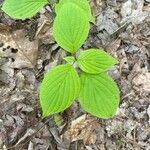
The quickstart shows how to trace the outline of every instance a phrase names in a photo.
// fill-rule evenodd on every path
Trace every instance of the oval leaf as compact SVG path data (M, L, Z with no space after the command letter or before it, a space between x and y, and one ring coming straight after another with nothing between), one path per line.
M68 57L63 58L66 62L71 63L75 62L75 60L76 62L75 57L71 56L66 56Z
M95 49L88 49L90 50L83 51L78 58L78 60L77 61L80 68L82 70L87 73L96 74L98 74L107 70L114 65L118 63L119 62L110 55L104 51L103 50Z
M68 64L64 65L62 65L58 66L53 69L44 77L40 90L40 102L42 107L43 113L43 117L49 116L49 115L57 113L62 111L69 107L73 102L79 95L80 89L80 80L78 75L76 71L73 67L72 65Z
M63 5L59 12L59 15L57 15L54 22L53 31L54 37L57 42L62 48L71 53L74 53L79 49L86 39L88 35L90 26L86 16L85 17L84 11L83 11L76 5L72 3L68 3L64 5Z
M47 4L49 2L46 0L5 0L2 7L2 10L7 14L13 18L18 19L24 19L33 17L37 12L41 10L43 6Z
M55 10L58 15L60 9L61 9L63 5L69 2L76 4L76 5L82 9L87 16L89 21L92 22L94 22L94 17L92 15L90 6L88 1L86 0L60 0L58 4L55 6Z
M89 74L84 73L84 74L81 75L81 86L80 101L81 105L85 110L86 111L97 117L106 119L109 118L113 117L116 112L117 109L119 104L119 90L116 84L112 79L112 78L107 75L106 73L102 73L97 75Z

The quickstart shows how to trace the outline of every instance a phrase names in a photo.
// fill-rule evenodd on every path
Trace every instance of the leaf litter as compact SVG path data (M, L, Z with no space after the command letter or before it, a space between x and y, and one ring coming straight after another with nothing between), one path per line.
M57 126L52 117L46 121L41 120L41 110L39 106L38 92L40 83L43 77L44 73L54 66L63 62L63 57L67 55L65 52L64 54L55 42L51 33L51 26L49 26L53 21L53 16L47 15L52 11L50 7L41 12L38 18L34 18L35 22L39 22L37 27L32 35L26 36L30 30L27 26L31 27L34 22L26 21L17 29L13 25L19 23L0 12L0 43L4 43L0 49L0 149L9 149L9 147L15 147L11 149L34 150L56 149L63 150L69 149L106 150L122 150L126 149L137 150L150 150L150 145L149 133L150 127L150 82L150 45L150 41L149 37L150 33L149 1L147 0L96 0L91 0L92 9L96 18L96 23L92 28L88 39L83 46L85 48L96 47L103 48L118 59L120 64L109 72L112 77L117 81L121 91L121 100L120 107L115 118L108 120L97 119L85 113L81 108L78 101L70 108L64 112L60 114L61 123Z

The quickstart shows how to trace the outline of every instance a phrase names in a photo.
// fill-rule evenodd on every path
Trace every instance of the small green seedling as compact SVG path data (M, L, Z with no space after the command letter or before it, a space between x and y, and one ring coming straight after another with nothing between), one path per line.
M80 48L85 41L88 36L90 28L90 23L94 20L91 13L90 7L87 0L62 0L56 6L56 17L54 21L53 28L53 33L54 37L60 47L61 47L72 55L64 58L66 60L67 64L58 65L49 71L45 76L42 82L40 90L40 101L42 108L44 117L64 111L67 108L78 98L82 107L84 108L84 110L93 115L98 117L107 119L113 117L115 114L119 104L119 90L116 84L111 77L107 74L107 70L111 67L118 63L118 61L101 49L94 49L94 48L82 51L78 57L74 55ZM78 67L73 67L78 65Z

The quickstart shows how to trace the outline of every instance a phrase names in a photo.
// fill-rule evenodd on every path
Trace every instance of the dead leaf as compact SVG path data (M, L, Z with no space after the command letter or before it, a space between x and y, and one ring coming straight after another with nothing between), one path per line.
M116 39L116 40L110 43L109 42L109 46L108 44L106 48L107 52L112 53L112 51L114 55L115 54L116 56L116 52L119 47L121 43L121 40L120 39Z
M97 126L96 120L88 116L84 115L80 117L73 121L72 120L71 126L69 130L65 132L64 137L72 141L83 140L84 144L88 145L93 144L96 142L97 137L95 132L96 124Z
M35 36L36 37L43 43L46 44L54 43L54 41L55 41L53 36L52 33L52 20L53 22L52 17L50 14L42 14L40 18L39 17L38 29Z
M17 109L18 111L25 112L29 112L27 113L34 111L34 110L31 106L27 105L20 103L22 104L18 104Z
M30 128L28 129L27 130L23 137L19 139L19 140L16 144L15 146L19 145L21 143L27 139L29 137L35 133L35 130L34 130Z
M137 89L145 92L150 93L150 73L148 72L144 72L146 73L140 73L133 79L133 83L136 88Z
M107 0L107 4L111 6L115 6L113 7L117 6L117 4L116 0Z
M91 0L90 3L90 5L92 9L91 8L92 12L92 13L94 17L98 16L101 12L100 9L102 8L103 2L102 0Z
M28 38L25 37L25 33L26 34L24 30L17 30L13 32L12 32L2 25L0 23L0 30L1 28L0 35L0 57L4 57L9 58L9 63L11 68L25 68L23 67L33 68L36 62L36 60L38 53L38 40L34 40L33 42L30 42Z
M117 24L117 22L115 21L118 16L118 14L112 9L107 9L106 11L101 14L97 17L97 25L96 23L98 31L104 31L102 30L108 31L106 32L110 35L114 33L119 27Z
M142 23L142 22L145 18L149 16L149 12L147 11L143 11L144 4L144 0L137 0L131 1L133 0L128 0L127 2L123 3L121 10L121 14L123 18L121 22L121 24L125 23L126 22L131 22L135 24L139 24Z

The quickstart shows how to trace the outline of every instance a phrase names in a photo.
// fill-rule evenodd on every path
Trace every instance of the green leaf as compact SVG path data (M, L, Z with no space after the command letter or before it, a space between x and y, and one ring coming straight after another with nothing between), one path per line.
M33 17L36 13L42 9L42 7L48 3L48 0L5 0L2 7L2 10L7 14L13 18L18 19L24 19Z
M54 37L57 42L62 48L71 53L75 53L82 45L86 39L88 35L90 27L89 23L86 16L85 15L83 10L81 9L76 5L72 3L68 3L64 5L63 5L59 12L59 15L56 16L53 27L53 31Z
M54 116L54 120L56 125L59 126L61 125L63 121L60 114L55 114Z
M73 102L79 95L80 89L80 79L76 71L73 67L72 65L68 64L64 65L60 65L54 68L49 72L47 74L44 78L41 85L40 92L40 102L42 107L43 113L43 117L45 117L53 114L58 113L64 110L70 106Z
M66 62L71 63L75 62L75 57L71 56L66 56L68 57L63 58Z
M88 1L86 0L60 0L60 2L55 6L55 10L57 14L58 14L63 5L68 3L69 2L76 4L79 8L80 6L80 9L82 9L88 18L88 19L90 22L94 22L94 17L92 15L90 6Z
M118 63L119 62L110 55L104 51L103 50L95 49L90 49L82 52L81 53L77 60L79 66L81 70L82 70L87 73L96 74L103 72L107 70L111 67Z
M91 114L100 118L104 118L105 119L113 117L115 114L119 104L119 90L116 84L112 79L113 78L109 77L106 73L97 74L99 75L89 74L83 73L81 76L81 90L80 97L79 95L81 105L85 110Z

